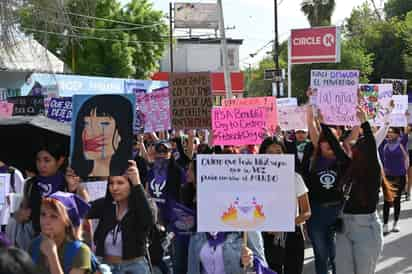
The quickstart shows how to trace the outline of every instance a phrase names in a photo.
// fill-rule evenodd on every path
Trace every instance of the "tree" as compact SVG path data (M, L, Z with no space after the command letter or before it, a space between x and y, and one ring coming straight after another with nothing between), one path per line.
M331 25L331 18L334 11L335 5L335 0L304 0L301 5L301 11L304 13L312 27L317 26L327 26Z
M77 0L67 0L65 8L65 15L70 17L71 26L66 26L59 32L50 32L46 37L43 31L47 31L51 20L43 20L47 14L54 12L52 8L37 9L31 5L21 7L21 21L22 30L29 34L33 34L34 38L45 45L48 49L61 58L74 69L73 73L87 75L96 75L114 77L131 77L139 79L144 79L156 68L158 60L161 58L167 42L164 38L167 33L167 25L163 22L163 12L153 10L153 5L146 0L133 0L124 7L116 0L95 0L94 14L85 18L77 8ZM55 17L54 24L63 25L59 19Z
M384 11L388 19L395 17L399 17L398 18L403 20L409 11L412 11L412 1L410 0L389 0L385 3L384 7Z

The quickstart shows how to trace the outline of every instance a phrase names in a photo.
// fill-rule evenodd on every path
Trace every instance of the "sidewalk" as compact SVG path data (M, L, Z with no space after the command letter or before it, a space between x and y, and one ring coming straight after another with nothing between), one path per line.
M401 232L397 233L392 233L384 237L385 243L382 256L379 261L376 271L377 274L412 274L412 202L402 201L402 209L400 219L401 217L400 224ZM314 258L312 248L307 248L305 251L305 259L304 274L315 274L314 263ZM389 225L392 226L393 215L391 215ZM393 214L393 209L391 209L391 214Z

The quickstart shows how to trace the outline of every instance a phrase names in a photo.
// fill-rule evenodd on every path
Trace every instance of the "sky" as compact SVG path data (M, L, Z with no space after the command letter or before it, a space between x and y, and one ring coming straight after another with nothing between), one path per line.
M243 44L240 48L240 63L241 67L245 67L250 64L255 65L262 59L266 52L271 50L272 45L270 45L253 58L248 55L254 53L274 38L274 0L222 0L224 17L226 27L236 27L232 30L227 30L226 35L229 38L244 39ZM310 27L304 14L300 10L300 5L303 0L278 0L278 30L280 42L287 39L291 29ZM336 25L341 25L350 14L353 8L362 4L366 0L335 0L336 6L332 19L332 23ZM169 0L152 0L154 8L169 13ZM179 0L175 2L217 2L209 0L197 0L193 1L187 0ZM374 0L379 7L383 7L384 0ZM181 29L175 33L179 35L183 34ZM122 3L127 3L129 0L121 0Z

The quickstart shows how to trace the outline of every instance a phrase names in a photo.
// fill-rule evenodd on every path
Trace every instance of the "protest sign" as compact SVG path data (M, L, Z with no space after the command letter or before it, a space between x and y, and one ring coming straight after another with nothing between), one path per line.
M358 102L357 93L359 78L359 71L351 70L311 70L311 87L316 96L316 105L320 110L324 117L324 123L331 125L347 125L352 126L358 124L356 116L356 109Z
M404 127L406 126L408 122L408 118L406 114L408 110L408 96L406 95L395 95L391 98L394 102L394 108L391 114L390 115L390 125L393 127Z
M10 179L11 178L9 173L0 173L0 205L4 205L6 202L6 195L9 193Z
M13 103L10 103L6 101L0 101L0 118L7 118L12 116L13 110Z
M197 215L198 225L197 230L201 232L220 231L294 231L295 225L296 205L294 161L294 155L250 155L241 154L237 155L197 155Z
M64 97L60 98L51 98L50 102L49 103L49 107L47 113L47 117L54 120L61 122L68 123L70 123L72 118L72 98L70 97Z
M71 166L79 177L102 177L123 175L128 166L128 160L132 158L133 127L135 111L135 96L131 94L127 94L117 95L112 94L108 95L73 95L73 110L71 142Z
M288 130L303 129L307 129L307 118L306 116L307 112L306 107L285 106L278 108L278 113L279 125L282 130Z
M138 112L143 118L143 126L144 132L149 132L164 131L172 129L171 128L170 111L169 88L162 88L160 89L154 90L150 93L140 95L136 96Z
M134 133L136 134L140 134L144 132L144 120L145 118L143 113L139 108L139 100L138 98L145 95L147 91L143 89L132 88L133 91L131 92L134 93L136 98L136 104L135 106L136 110L134 128Z
M277 106L278 108L284 106L298 106L297 98L292 97L290 98L277 98L276 100Z
M385 78L381 79L381 83L388 84L392 84L393 86L393 95L406 95L407 93L407 86L408 80L402 79L383 79Z
M177 129L211 128L211 110L213 105L211 89L211 78L210 73L204 72L200 72L198 73L171 73L169 86L171 90L171 99L172 128Z
M273 132L275 131L278 123L277 114L276 97L253 97L249 98L227 99L223 99L222 106L225 107L240 107L244 106L253 107L264 107L267 111L267 118L266 125L267 129Z
M267 113L266 108L248 107L221 107L212 109L212 115L213 145L239 145L260 144L262 141L265 133Z
M94 181L92 182L87 182L83 183L83 185L86 189L90 197L90 201L92 201L105 197L107 188L107 181Z
M30 116L44 114L44 98L41 96L19 96L17 97L10 97L6 100L10 103L13 103L13 116L28 115Z
M392 95L393 89L391 84L359 84L360 94L360 105L365 111L367 115L368 120L370 120L374 123L381 123L387 109L388 109Z

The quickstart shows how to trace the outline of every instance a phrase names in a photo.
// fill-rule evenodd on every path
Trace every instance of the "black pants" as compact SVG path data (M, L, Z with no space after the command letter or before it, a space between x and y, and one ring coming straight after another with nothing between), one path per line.
M406 177L404 176L387 176L387 178L390 183L392 187L396 189L396 195L394 199L393 205L394 209L394 220L396 223L399 219L401 208L401 199L402 193L405 187L406 181ZM389 218L389 213L391 205L392 204L384 200L383 214L384 224L388 224Z
M302 274L303 270L304 254L304 241L302 232L300 227L296 227L296 232L287 232L286 238L285 247L274 245L273 241L273 237L265 232L263 236L264 240L265 254L268 264L271 269L275 271L279 274Z

